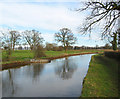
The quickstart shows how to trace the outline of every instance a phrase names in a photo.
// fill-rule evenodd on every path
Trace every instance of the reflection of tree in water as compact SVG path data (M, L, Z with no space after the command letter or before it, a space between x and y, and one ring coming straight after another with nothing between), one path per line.
M19 77L23 77L23 79L26 80L28 79L24 79L24 77L27 78L24 76L29 76L31 80L32 79L35 81L39 80L37 79L41 74L43 70L44 67L43 64L39 64L39 63L37 64L33 64L30 66L25 67L20 69L9 69L3 72L2 75L3 76L2 79L2 94L4 98L5 96L8 97L12 97L16 95L17 94L19 94L18 91L20 92L20 87L18 83L17 84L17 79L19 79Z
M60 78L64 79L68 79L72 78L72 76L74 72L77 68L77 65L72 61L67 58L65 58L64 63L60 66L56 66L55 68L55 72L58 76L59 75Z
M27 71L27 75L28 75L33 78L33 81L37 81L39 76L40 76L44 68L44 65L39 63L33 63L35 64L30 64L32 65L28 67L26 71Z
M38 80L37 79L41 74L43 70L44 67L43 64L38 64L40 63L36 64L33 64L33 76L34 80Z
M17 87L15 83L14 82L13 74L12 73L14 72L11 72L10 68L7 72L7 74L5 78L3 79L2 80L2 90L3 96L10 96L8 97L14 96L14 95L17 91ZM3 75L4 75L4 74L3 73Z

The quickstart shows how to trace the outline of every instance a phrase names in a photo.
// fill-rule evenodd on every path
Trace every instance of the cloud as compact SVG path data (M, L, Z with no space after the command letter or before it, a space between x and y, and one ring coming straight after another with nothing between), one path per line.
M75 11L71 11L71 10L64 6L51 6L39 4L36 5L32 4L3 4L0 8L2 9L0 13L1 13L0 19L2 19L1 25L2 24L7 24L9 26L13 26L11 27L17 26L32 27L41 28L39 29L53 30L55 31L61 29L59 28L67 27L73 29L71 30L76 30L75 28L79 26L79 25L83 20L83 18L85 14L82 15Z
M69 7L75 8L80 6L80 4L78 3L71 3L73 2L65 3L44 3L30 3L34 0L30 0L29 3L28 3L24 3L28 1L26 0L23 1L25 2L18 0L14 0L16 1L10 0L17 3L9 3L9 1L7 0L6 0L3 2L0 1L0 26L1 28L5 26L10 27L13 29L15 29L14 28L22 30L21 29L20 27L23 27L25 29L29 29L29 28L33 29L37 29L38 30L42 33L42 37L44 37L45 41L52 43L54 42L54 33L60 31L58 30L64 27L70 28L75 35L76 36L81 40L81 39L85 41L85 40L89 40L89 37L81 38L79 34L77 29L84 20L84 19L87 14L88 13L80 13L72 10L71 11ZM35 2L38 2L38 0L33 1ZM91 39L97 39L95 37ZM22 2L23 3L18 3L18 2ZM53 32L48 32L51 31ZM93 36L95 36L94 34Z
M5 3L16 2L16 3L19 2L79 2L90 1L88 0L0 0L0 2L7 2Z

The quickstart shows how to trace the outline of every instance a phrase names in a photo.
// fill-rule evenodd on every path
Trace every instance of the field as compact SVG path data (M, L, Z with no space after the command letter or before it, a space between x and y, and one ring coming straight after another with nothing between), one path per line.
M118 97L118 73L119 75L118 70L118 61L117 61L113 59L108 58L102 55L94 55L96 56L92 56L92 57L89 68L87 75L84 80L83 88L82 92L82 96L80 97Z
M28 60L34 58L34 53L30 50L17 50L13 51L11 57L10 55L10 60L7 60L6 51L3 50L2 53L2 63L4 64L5 63L9 63L15 61L23 61ZM101 50L93 49L89 50L85 49L87 50L68 50L65 54L65 51L44 51L46 56L47 57L40 57L43 58L47 58L59 56L67 54L74 54L79 53L94 52L102 52L105 50Z

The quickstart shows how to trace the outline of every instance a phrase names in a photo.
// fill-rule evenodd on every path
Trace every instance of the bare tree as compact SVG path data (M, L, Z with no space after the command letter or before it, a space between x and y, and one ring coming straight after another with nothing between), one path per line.
M9 30L5 31L1 31L2 35L1 39L2 45L6 51L6 59L9 60L10 60L12 52L12 50L14 50L16 44L19 43L20 37L20 35L18 31L14 30Z
M42 44L44 40L41 36L41 33L39 31L33 30L29 31L28 30L24 31L24 37L27 42L29 45L31 50L34 50L36 48L34 47L38 47L37 46Z
M61 31L57 33L55 33L55 39L57 42L61 42L63 45L66 52L67 48L67 47L73 44L75 44L76 40L77 40L76 37L75 38L71 30L67 28L63 28L59 30Z
M80 28L83 33L91 33L92 31L95 27L97 24L98 26L102 23L105 23L102 25L104 25L102 29L101 37L104 38L112 35L112 34L114 30L116 24L117 26L117 21L120 16L120 0L90 0L89 2L85 2L84 4L84 8L76 10L79 11L87 11L91 12L90 16L87 16L82 28ZM118 28L120 28L119 26Z
M8 31L4 33L5 32L2 32L3 36L2 37L2 46L4 47L8 47L12 50L14 50L16 44L19 43L20 37L20 35L18 31L14 30L8 30Z

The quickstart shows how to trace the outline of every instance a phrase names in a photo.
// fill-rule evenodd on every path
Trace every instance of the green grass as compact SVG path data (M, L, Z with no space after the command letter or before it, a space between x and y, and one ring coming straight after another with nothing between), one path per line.
M92 57L89 68L87 75L84 80L83 89L82 88L82 93L81 97L118 97L118 62L116 60L108 58L102 55L94 55L96 56L92 56Z
M19 61L33 58L34 55L32 51L28 50L14 50L16 51L12 52L11 59L10 57L11 61ZM6 61L6 51L2 51L2 60L5 61Z
M28 60L34 58L34 53L32 51L28 50L17 50L13 51L11 56L9 61L8 59L7 61L6 56L7 58L6 53L6 52L4 49L2 52L2 62L3 64L8 63L15 61L23 61ZM90 49L92 50L68 50L65 54L65 51L45 51L46 57L40 57L42 58L46 58L60 56L66 54L74 54L78 53L93 52L102 52L105 50L94 50Z

